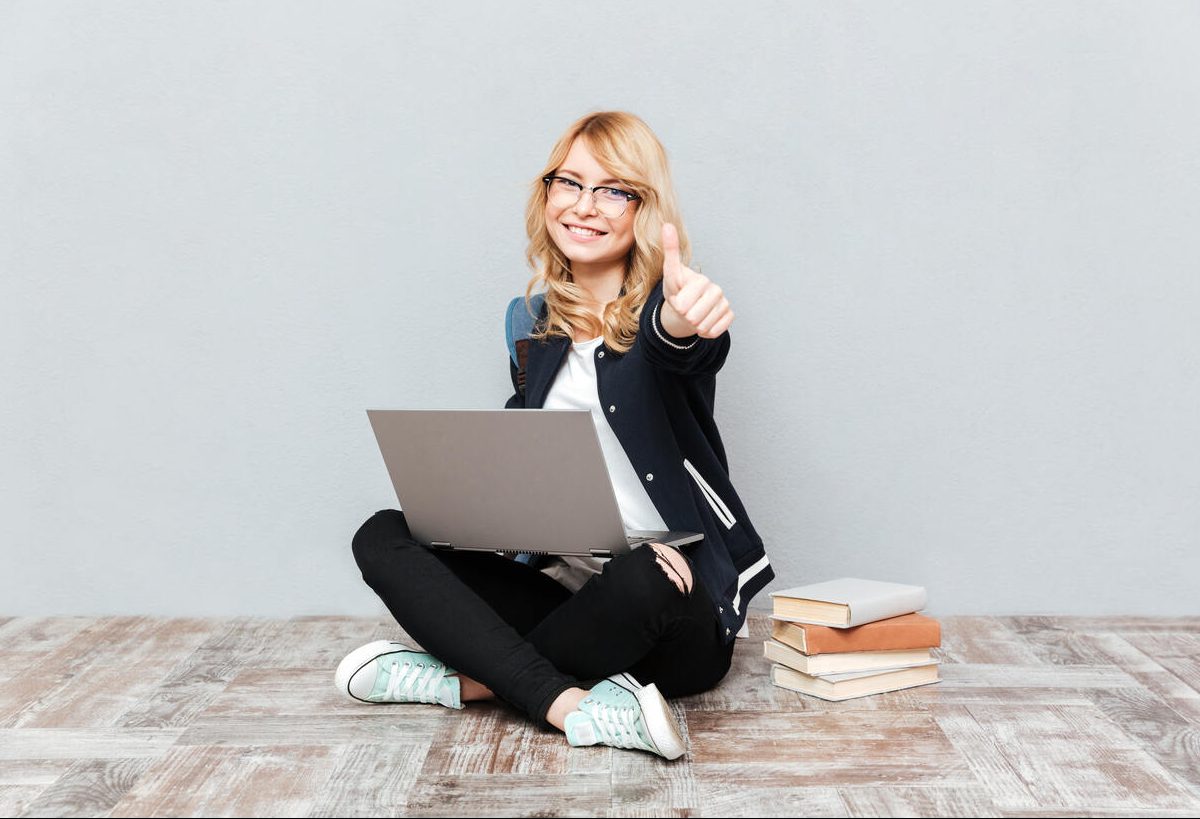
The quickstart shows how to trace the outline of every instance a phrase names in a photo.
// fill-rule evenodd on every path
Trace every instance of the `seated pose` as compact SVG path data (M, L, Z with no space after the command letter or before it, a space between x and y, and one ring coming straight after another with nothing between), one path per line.
M414 540L401 510L379 510L353 536L353 553L365 581L382 599L398 623L424 650L386 640L351 651L338 667L334 681L347 696L369 703L422 702L460 708L468 701L497 697L536 721L565 733L569 744L641 749L675 760L686 748L666 699L710 690L726 675L750 599L775 577L762 543L729 479L725 452L714 418L715 378L728 354L733 313L720 287L684 263L691 259L662 145L642 119L624 112L598 112L581 117L560 139L533 185L526 213L529 263L536 271L517 306L535 319L530 335L517 341L509 369L515 391L505 408L590 409L626 529L703 532L703 540L678 549L654 542L613 558L555 557L542 566L486 552L441 552ZM556 463L538 463L537 469L558 470Z

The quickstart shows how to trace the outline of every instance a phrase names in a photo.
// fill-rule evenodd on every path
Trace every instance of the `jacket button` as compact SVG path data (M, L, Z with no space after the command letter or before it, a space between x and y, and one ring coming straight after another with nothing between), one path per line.
M731 630L730 628L726 627L725 632L726 636L728 636L730 634Z
M724 611L723 606L718 606L719 613L723 614Z
M647 473L646 478L647 481L652 481L653 479L653 474L651 473Z
M616 412L615 411L616 408L615 405L610 405L609 410L610 413Z
M598 353L598 357L601 358L603 358L605 354L603 350L600 350Z

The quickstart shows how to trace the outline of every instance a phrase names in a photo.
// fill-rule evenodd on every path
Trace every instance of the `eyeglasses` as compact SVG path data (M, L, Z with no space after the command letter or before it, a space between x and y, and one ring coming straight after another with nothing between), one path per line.
M642 198L636 194L616 188L604 186L584 186L571 179L554 175L547 175L542 178L548 186L547 194L549 203L556 207L572 207L580 200L584 191L592 191L596 210L602 215L608 218L616 218L624 215L629 202Z

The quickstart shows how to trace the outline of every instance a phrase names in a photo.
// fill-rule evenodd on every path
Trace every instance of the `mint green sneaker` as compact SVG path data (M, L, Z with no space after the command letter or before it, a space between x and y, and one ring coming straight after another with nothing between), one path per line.
M460 682L458 677L449 675L455 672L430 654L412 649L398 642L384 640L366 644L348 654L340 663L335 674L335 683L338 689L356 700L369 703L402 702L434 703L457 709L465 708L460 699Z
M627 673L610 676L594 686L574 711L566 716L564 723L566 737L571 746L603 744L620 748L645 750L673 760L684 754L685 745L675 720L666 701L653 683L643 686Z

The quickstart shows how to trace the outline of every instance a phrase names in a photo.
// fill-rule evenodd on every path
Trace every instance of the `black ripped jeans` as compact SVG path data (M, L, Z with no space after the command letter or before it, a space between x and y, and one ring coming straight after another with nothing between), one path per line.
M353 553L366 583L379 595L401 627L424 649L457 671L487 686L492 692L546 726L548 708L561 693L571 687L586 688L612 674L626 671L643 684L654 683L666 697L698 693L714 687L730 668L734 644L725 642L709 593L694 570L689 590L682 592L647 545L607 561L601 574L592 577L575 594L537 569L492 553L435 551L414 540L401 510L378 511L360 527L353 539Z

